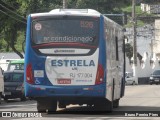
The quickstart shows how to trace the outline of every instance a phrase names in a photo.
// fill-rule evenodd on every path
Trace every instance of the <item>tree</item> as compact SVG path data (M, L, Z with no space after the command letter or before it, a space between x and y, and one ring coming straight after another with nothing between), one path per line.
M105 13L122 13L122 12L121 8L131 3L129 2L131 1L125 0L68 0L68 8L85 8L85 9L87 8L94 9L104 14Z
M129 59L130 61L133 56L133 47L130 43L126 43L125 46L126 55ZM137 52L137 56L140 61L142 60L142 56Z
M17 37L18 37L17 35L18 31L24 31L26 23L26 19L19 13L18 12L20 8L20 6L22 2L23 1L16 2L11 0L7 0L6 2L1 1L0 4L0 10L2 11L0 11L3 15L0 17L0 21L2 21L2 26L0 30L0 33L3 33L4 34L4 38L7 43L12 49L15 53L17 53L21 58L25 58L24 57L15 47L15 45L17 41ZM8 4L11 4L15 6L16 7L12 7Z
M151 3L151 4L155 3L155 4L160 2L158 1L160 0L143 0L144 3Z
M130 61L133 55L133 46L132 48L131 44L127 43L125 45L126 56L129 58Z

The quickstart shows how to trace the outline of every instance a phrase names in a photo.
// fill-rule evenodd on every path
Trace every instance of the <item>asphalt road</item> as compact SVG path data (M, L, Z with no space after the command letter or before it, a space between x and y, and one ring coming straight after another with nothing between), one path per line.
M131 120L136 119L146 119L150 120L155 119L160 119L160 85L137 85L133 86L126 86L125 92L125 96L120 100L120 107L115 109L112 113L108 113L100 112L102 113L96 112L94 112L92 107L88 107L84 106L80 107L81 106L75 106L71 105L66 108L68 109L58 109L58 112L51 114L44 113L36 115L39 117L35 118L27 118L23 117L13 118L17 115L11 118L0 118L0 120L12 119L35 120L46 120L50 119L59 120L59 119L63 120L78 120L76 119L85 120L98 120L102 119L103 120L107 119L112 120L123 120L127 119ZM36 102L32 100L28 100L24 102L20 102L20 101L21 100L18 99L14 100L10 100L8 103L4 102L0 105L0 110L1 112L8 111L16 111L20 113L24 112L25 111L29 112L30 110L31 114L34 110L36 113ZM134 117L136 116L142 116L140 117ZM146 115L151 116L150 117L146 117L148 116ZM156 116L158 115L159 117Z

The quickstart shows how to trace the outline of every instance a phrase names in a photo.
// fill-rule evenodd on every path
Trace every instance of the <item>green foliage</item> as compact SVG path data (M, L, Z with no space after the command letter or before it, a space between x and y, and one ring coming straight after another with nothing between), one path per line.
M122 9L123 12L130 13L131 15L132 11L132 6L130 5L131 6L127 6L123 8ZM135 10L136 14L142 14L143 13L140 6L139 5L135 7Z
M24 13L25 10L21 8L23 1L24 0L17 0L15 1L11 0L8 0L4 1L0 1L0 11L2 15L0 17L0 21L2 21L0 29L0 34L4 33L3 34L3 38L0 39L4 40L6 41L2 43L4 48L1 49L1 51L7 50L5 51L9 52L11 50L15 52L21 57L23 57L23 55L19 52L15 46L17 41L18 35L18 31L24 31L26 27L26 20L24 16L23 17Z
M8 46L5 40L4 39L0 39L0 52L6 52L7 51L8 53L9 49L7 49L8 47L6 46Z
M144 3L155 4L159 3L160 1L158 0L143 0Z
M132 6L128 6L123 8L122 7L122 11L128 14L128 19L129 23L128 21L127 25L124 26L126 27L132 27L133 26L131 22L132 20L131 16L132 10ZM151 17L156 16L154 14L150 14L142 11L140 7L141 6L136 6L135 10L137 19L139 19L139 17L143 17L143 16L147 17ZM137 20L137 26L140 27L144 26L146 22L144 18L143 20Z
M137 26L141 27L145 25L145 23L141 20L137 20Z
M126 43L125 46L126 55L129 59L130 61L133 56L133 47L130 43ZM140 60L142 60L142 56L138 53L137 54L137 58Z
M24 44L22 44L25 39L25 37L24 32L20 31L19 30L17 40L15 46L16 47L18 51L22 52L22 45Z
M130 43L126 43L125 46L126 55L130 60L132 58L133 54L133 48L131 44Z
M122 11L127 13L131 13L132 9L132 6L128 6L123 8L122 7Z

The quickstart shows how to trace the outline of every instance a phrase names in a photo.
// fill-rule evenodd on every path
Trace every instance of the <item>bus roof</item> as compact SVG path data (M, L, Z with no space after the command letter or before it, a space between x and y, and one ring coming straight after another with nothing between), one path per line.
M115 24L113 25L118 25L120 29L123 29L122 26L117 23L109 18L105 16L99 12L93 9L54 9L49 12L41 13L37 13L31 14L31 17L47 16L58 15L63 15L61 16L66 15L71 16L69 15L74 16L87 16L96 17L100 17L100 15L103 15L104 17L105 18L109 21L113 23Z
M20 63L24 63L24 59L19 59L21 60L14 60L9 63L13 64Z
M91 16L100 17L101 13L98 12L98 11L91 9L56 9L52 10L50 12L42 13L35 13L30 15L33 17L39 16L43 16L58 15L66 15L81 16Z

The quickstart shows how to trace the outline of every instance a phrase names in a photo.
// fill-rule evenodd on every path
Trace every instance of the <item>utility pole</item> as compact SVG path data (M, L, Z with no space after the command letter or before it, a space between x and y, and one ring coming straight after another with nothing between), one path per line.
M151 27L151 36L152 34L151 43L151 56L153 59L153 40L155 40L155 26L153 25L151 25L152 29Z
M136 67L137 65L137 43L136 39L137 33L136 29L137 25L136 15L135 10L136 0L132 0L132 12L133 26L133 63Z
M67 8L67 0L63 0L63 9Z
M137 40L136 42L137 34L136 28L137 26L137 22L135 8L136 4L136 0L132 0L132 18L133 22L132 20L133 26L133 72L135 79L136 84L138 84L138 80L137 69Z
M151 39L151 56L153 59L153 39Z

